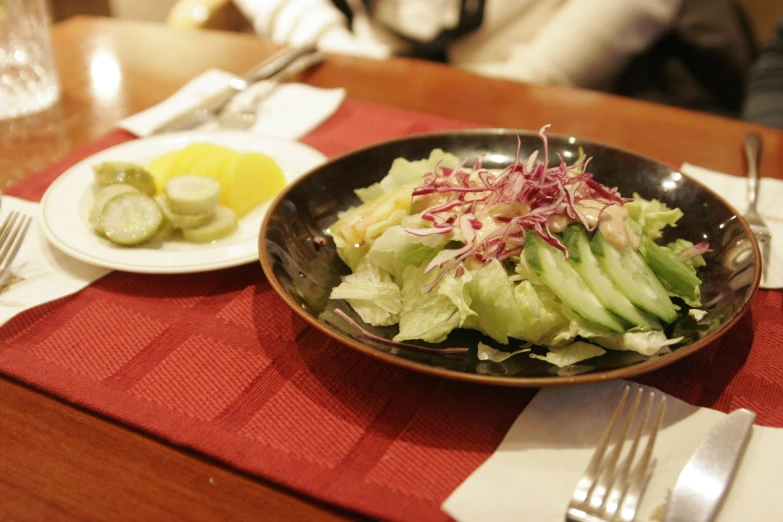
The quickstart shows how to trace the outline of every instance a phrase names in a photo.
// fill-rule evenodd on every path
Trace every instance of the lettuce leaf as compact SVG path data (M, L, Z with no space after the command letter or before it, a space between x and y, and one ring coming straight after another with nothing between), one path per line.
M391 226L379 237L374 242L367 253L368 259L393 275L398 282L402 280L402 273L405 267L411 264L415 265L426 264L443 248L446 238L439 238L440 246L422 245L423 238L407 233L402 226Z
M426 293L422 291L422 287L429 283L436 274L424 274L424 266L406 265L402 275L402 310L399 316L399 332L393 339L398 342L417 339L433 343L443 342L453 329L462 326L464 315L472 313L468 299L463 287L470 279L469 272L458 278L451 273L446 274L434 289Z
M633 330L623 333L614 333L584 320L571 311L564 307L562 312L570 318L569 326L556 332L546 340L546 344L552 347L562 346L573 342L579 338L587 340L604 348L612 350L637 352L645 356L651 356L657 354L667 347L679 342L682 338L667 339L666 335L661 331L637 331Z
M637 222L641 227L642 233L652 239L659 239L662 235L662 230L666 225L676 226L676 223L683 215L682 211L677 208L671 209L657 199L648 200L644 199L637 193L633 193L634 200L624 205L628 211L631 218Z
M514 297L521 312L522 322L518 325L511 327L509 335L512 337L527 340L531 342L538 342L551 332L562 328L569 324L569 319L562 313L562 303L559 299L547 286L535 286L529 281L522 281L514 287Z
M344 277L342 283L333 289L330 298L346 300L365 322L377 326L386 326L396 324L399 320L399 315L402 310L402 298L400 289L392 279L391 275L370 261L365 259L357 265L356 270L351 274Z
M525 280L515 283L516 275L509 276L501 262L494 260L473 272L473 280L468 284L472 303L471 307L477 314L469 318L465 326L481 331L498 342L507 344L509 337L535 343L540 341L548 332L568 324L568 319L562 315L560 300L546 287L535 286L529 281Z
M548 352L543 356L531 353L529 357L533 358L543 360L559 367L569 366L582 361L588 359L602 355L607 352L601 348L593 344L581 341L579 341L560 347L550 347Z
M664 333L660 331L647 331L645 332L627 332L623 334L614 334L596 337L590 340L603 347L613 350L637 352L645 356L651 356L659 353L668 346L675 344L681 341L682 337L667 339Z
M391 192L405 186L409 186L420 183L425 175L433 170L439 164L444 167L452 168L459 164L459 158L452 154L444 152L442 149L434 149L428 158L419 160L411 161L401 157L394 160L388 173L379 183L378 185L383 194ZM372 190L376 192L377 188Z
M497 363L500 363L520 353L530 352L531 348L527 347L511 352L507 352L496 349L480 341L479 340L477 350L477 359L481 361L489 361Z
M701 307L700 279L696 273L695 265L680 260L670 248L658 245L645 238L641 242L640 252L657 276L662 285L670 296L680 298L692 307Z
M380 184L377 182L364 188L355 189L354 192L359 198L362 203L366 203L384 195L384 191Z
M476 312L476 316L471 317L466 326L481 331L496 341L507 345L510 329L523 324L522 312L515 299L512 284L509 280L505 269L499 261L493 260L472 273L473 279L469 285L469 290L472 300L472 309ZM518 335L522 332L514 332Z
M369 245L361 244L360 245L347 242L340 234L334 233L330 230L329 232L333 239L334 240L338 255L343 262L350 267L352 271L356 270L361 261L369 251Z
M678 239L673 242L665 246L677 256L678 256L684 251L694 247L694 243L685 239ZM695 268L697 268L707 265L702 255L698 255L684 261Z

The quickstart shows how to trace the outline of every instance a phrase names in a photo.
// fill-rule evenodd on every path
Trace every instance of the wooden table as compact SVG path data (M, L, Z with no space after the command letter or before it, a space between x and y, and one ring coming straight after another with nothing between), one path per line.
M6 378L0 378L0 520L269 520L341 520L358 518L247 475L70 405ZM495 126L534 129L551 122L553 133L576 135L608 143L675 164L685 161L740 175L744 170L741 142L743 134L754 126L735 121L581 90L527 85L487 79L439 65L400 59L382 62L333 56L302 80L320 87L345 87L350 98L429 112ZM61 152L88 142L111 130L116 120L160 102L188 80L211 66L242 73L274 50L271 45L249 35L208 32L177 32L158 25L94 18L72 18L55 26L53 39L63 91L57 131L5 152L0 181L9 181L14 168L37 168L52 160L41 151ZM757 127L766 141L761 170L764 176L783 177L783 132Z

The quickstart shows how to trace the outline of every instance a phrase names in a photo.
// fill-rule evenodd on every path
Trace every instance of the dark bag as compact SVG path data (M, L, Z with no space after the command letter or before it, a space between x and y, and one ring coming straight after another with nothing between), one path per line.
M756 56L757 48L753 32L740 6L730 0L685 0L675 24L659 41L646 52L632 60L615 84L614 92L630 97L737 117L742 104L745 79L749 68Z

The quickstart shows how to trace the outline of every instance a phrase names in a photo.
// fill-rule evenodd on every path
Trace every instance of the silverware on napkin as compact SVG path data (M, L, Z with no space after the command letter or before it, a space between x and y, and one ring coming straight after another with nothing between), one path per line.
M253 84L262 80L273 79L279 82L304 70L314 64L316 60L320 62L324 56L312 45L283 48L239 77L232 79L222 90L205 98L196 105L186 109L154 127L147 135L151 135L187 129L214 117L238 94L244 91Z
M672 491L663 520L663 522L708 522L714 519L730 486L751 434L755 413L744 409L739 409L726 416L710 429L705 438L701 441L681 472Z
M324 54L317 50L316 52L300 57L285 68L265 81L254 90L251 102L234 106L231 99L216 112L220 128L239 130L248 129L254 125L257 119L257 112L259 104L268 97L286 80L322 62L324 58Z

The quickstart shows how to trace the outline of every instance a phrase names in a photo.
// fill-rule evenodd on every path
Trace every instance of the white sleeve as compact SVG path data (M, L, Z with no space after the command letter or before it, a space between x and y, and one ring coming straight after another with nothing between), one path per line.
M356 36L348 27L347 20L341 11L334 6L330 0L233 0L247 19L252 22L255 32L279 45L301 45L315 42L322 51L369 57L377 59L388 58L392 51L389 47L366 36Z
M594 87L606 87L626 63L635 55L643 51L671 26L679 12L683 0L567 0L529 42L522 44L511 44L509 58L504 62L478 64L471 68L480 73L535 83L544 83Z
M277 44L304 44L318 41L321 36L329 30L336 27L347 28L347 21L344 15L334 6L330 0L234 0L236 5L246 18L250 20L256 33L271 40Z

